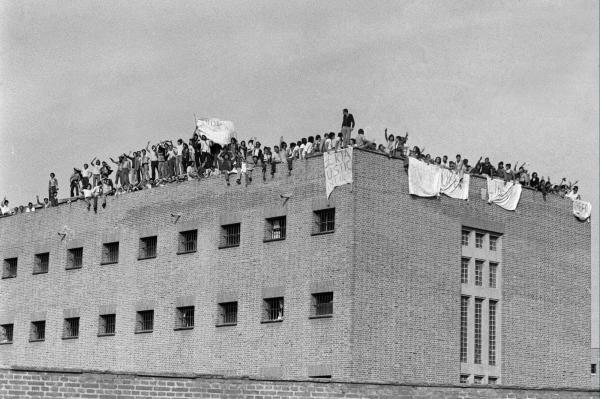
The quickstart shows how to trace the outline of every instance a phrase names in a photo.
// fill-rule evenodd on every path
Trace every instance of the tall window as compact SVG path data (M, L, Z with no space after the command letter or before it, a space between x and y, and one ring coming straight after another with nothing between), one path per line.
M188 306L186 307L181 307L177 308L177 313L178 321L177 328L184 329L194 328L194 320L195 310L194 306Z
M468 280L469 262L469 258L464 258L464 256L461 260L461 283L464 284L468 284Z
M480 260L476 260L475 263L475 285L478 286L482 286L483 274L483 269L484 261Z
M73 318L66 318L64 321L63 338L65 339L74 338L78 338L79 336L79 323L80 319L79 317L75 317Z
M492 288L496 288L497 286L497 271L498 263L493 262L489 262L489 287Z
M469 244L469 236L470 232L467 230L462 230L461 238L462 246L468 246Z
M468 335L468 313L469 297L465 296L461 296L461 314L460 337L460 361L466 364L468 353L468 343L467 339Z
M240 245L241 237L241 224L239 223L232 224L226 225L221 226L221 239L220 248L235 247Z
M481 364L482 344L482 309L483 299L479 298L475 298L474 333L474 364Z
M315 230L312 232L316 234L322 233L333 232L335 228L335 208L330 208L328 209L320 210L314 212L315 222Z
M0 344L5 344L12 343L13 341L13 335L14 325L12 324L2 324L4 325L0 325Z
M119 242L114 242L110 243L103 243L101 264L109 264L118 263L119 253Z
M476 248L483 248L483 244L484 234L482 233L477 232L475 238L475 244Z
M286 216L279 217L266 219L266 230L265 241L276 240L282 240L286 238Z
M492 235L490 235L489 238L489 250L492 251L497 251L498 236Z
M99 322L99 330L98 335L103 336L114 335L116 330L116 314L106 314L104 315L100 315Z
M489 335L488 358L488 362L491 366L496 364L496 321L497 301L489 300Z
M140 239L139 248L139 253L138 260L144 259L155 258L157 250L157 236L151 236L149 237L145 237Z
M36 254L34 258L34 263L33 274L35 274L48 273L49 265L49 253L39 253L41 254Z
M233 325L237 324L238 306L238 302L228 302L224 303L219 303L219 318L218 325Z
M45 328L46 324L45 320L43 321L35 321L31 323L30 337L30 341L44 341L45 339Z
M324 293L312 294L313 300L313 316L328 316L333 314L333 292L326 292Z
M268 298L264 299L264 312L263 321L279 321L283 320L284 314L284 297L278 297L276 298Z
M179 242L178 253L180 254L196 252L197 248L197 229L185 231L179 233Z
M138 311L136 317L136 333L153 332L154 314L154 310L146 310L144 311Z
M17 266L18 258L10 258L4 260L4 264L2 278L13 278L17 276Z
M82 267L83 255L83 249L84 248L81 247L77 248L73 248L68 250L67 262L67 266L66 269L75 269L80 268Z

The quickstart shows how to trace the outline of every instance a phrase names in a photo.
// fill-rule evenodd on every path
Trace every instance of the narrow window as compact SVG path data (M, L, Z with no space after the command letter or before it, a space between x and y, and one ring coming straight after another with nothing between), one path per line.
M31 323L30 340L31 341L44 341L45 339L45 330L46 322L44 321L36 321Z
M495 377L488 376L488 384L491 385L497 385L498 381L498 379L499 378Z
M489 250L492 251L497 251L498 236L490 235L489 238Z
M461 374L460 377L459 382L462 384L467 384L468 382L469 375L465 374Z
M192 253L197 251L197 229L185 231L179 233L179 239L178 254Z
M33 274L37 274L48 273L49 267L49 253L42 253L40 254L36 254L34 259L34 263Z
M476 385L482 385L483 383L484 377L482 376L474 376L473 383Z
M333 292L326 292L322 293L312 294L313 308L313 316L331 316L333 313Z
M312 378L323 378L328 379L332 377L331 375L310 375L307 377Z
M153 331L154 315L154 310L147 310L143 311L138 311L136 317L136 333L145 333Z
M234 224L230 224L221 226L221 242L219 248L235 247L240 245L241 229L241 223L236 223Z
M219 318L218 325L233 325L237 324L238 302L227 302L225 303L219 303Z
M278 297L276 298L268 298L264 299L264 312L263 321L282 321L284 316L284 297Z
M469 258L462 258L461 261L461 283L464 284L468 284L468 280L469 262Z
M4 325L0 325L0 344L9 344L13 342L13 335L14 325L12 324L2 324Z
M107 243L103 244L101 264L105 265L110 264L118 263L119 253L119 242L113 242L111 243Z
M79 336L79 323L80 319L79 317L76 317L72 318L67 318L64 320L63 339L69 339L78 338Z
M482 309L483 299L477 297L475 300L474 329L474 364L481 364L482 346Z
M593 363L591 365L591 373L592 375L596 375L597 373L597 364ZM11 336L12 338L12 333ZM11 340L12 342L12 339Z
M468 344L467 340L468 322L468 313L469 297L465 296L461 296L461 314L460 337L460 361L466 364L467 360L467 356Z
M17 275L17 266L18 258L10 258L4 260L4 266L3 271L2 278L15 278Z
M475 285L478 286L482 286L483 276L483 269L484 261L480 260L476 260L475 263Z
M335 208L331 208L329 209L320 210L314 212L315 227L314 228L313 234L318 234L325 233L334 232L335 226Z
M156 257L157 245L157 236L151 236L145 237L140 239L139 248L139 253L138 260L147 259Z
M461 240L462 244L462 246L468 246L469 244L469 238L470 232L467 230L462 230Z
M77 248L73 248L68 250L67 263L67 265L66 269L77 269L82 267L83 262L83 249L84 248L81 247Z
M488 361L490 365L496 365L496 321L497 305L497 301L489 300L489 323L488 330L489 336L488 357Z
M106 314L104 315L100 315L99 322L99 329L98 336L110 336L115 335L116 327L116 314Z
M281 240L286 239L286 216L279 217L266 219L266 233L264 241Z
M493 262L489 262L489 287L492 288L496 288L497 286L497 271L498 263Z
M483 242L484 234L482 233L476 233L475 244L476 248L483 248Z
M194 327L194 316L195 310L194 306L188 306L186 307L181 307L177 308L177 329L190 329Z

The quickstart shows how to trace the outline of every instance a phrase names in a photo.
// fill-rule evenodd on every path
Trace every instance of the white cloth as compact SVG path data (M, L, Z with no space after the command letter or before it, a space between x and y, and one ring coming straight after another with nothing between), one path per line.
M573 203L573 214L580 220L584 220L588 219L591 215L591 209L592 207L590 202L588 202L580 200L574 200Z
M503 180L487 178L488 203L494 203L507 210L515 210L519 202L522 190L522 186L518 183L506 182Z
M229 144L231 141L231 137L235 137L235 128L233 122L221 120L216 118L209 118L205 119L200 119L196 121L197 128L197 132L200 136L205 135L209 139L216 143L223 145Z
M352 163L353 152L351 147L335 152L323 153L326 187L326 194L328 198L335 187L347 184L353 182Z
M409 183L409 194L425 197L439 196L441 188L441 175L440 168L418 160L410 156L409 160L408 179Z
M463 175L444 168L436 167L440 171L441 177L441 192L449 197L464 200L468 200L470 183L470 175L465 173ZM462 181L460 180L462 175Z

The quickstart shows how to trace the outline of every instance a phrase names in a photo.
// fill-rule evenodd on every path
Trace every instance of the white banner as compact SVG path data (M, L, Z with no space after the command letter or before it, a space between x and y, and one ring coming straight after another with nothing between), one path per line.
M353 156L352 147L347 148L336 152L326 152L323 154L326 185L326 194L328 199L335 187L351 183L353 182L352 165L352 158Z
M465 173L460 174L451 170L438 168L441 173L441 192L449 197L457 199L467 200L469 195L470 179L470 175Z
M505 209L510 210L515 210L520 199L522 187L519 183L507 182L503 180L487 178L488 196L488 203L495 203Z
M587 219L591 216L591 209L592 207L590 202L583 201L579 200L574 200L573 203L573 213L579 220L583 220L583 221Z
M409 161L408 179L409 183L409 194L425 197L439 196L441 188L441 175L439 167L435 167L410 156Z
M211 118L207 119L198 119L196 123L197 125L197 132L199 136L204 135L210 140L221 145L229 144L231 137L235 137L235 127L232 121L226 121L215 118Z

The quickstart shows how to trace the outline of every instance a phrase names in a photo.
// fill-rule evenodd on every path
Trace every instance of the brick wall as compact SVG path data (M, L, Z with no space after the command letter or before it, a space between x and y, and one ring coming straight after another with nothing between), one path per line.
M120 399L145 397L160 398L251 398L255 399L280 398L403 398L407 399L429 397L436 398L537 399L556 398L577 399L591 399L600 397L598 390L577 390L561 388L484 387L431 384L427 385L382 383L352 383L341 381L329 381L257 379L186 374L152 375L148 374L65 371L54 370L50 371L0 369L0 396L5 399L20 398L59 398Z

